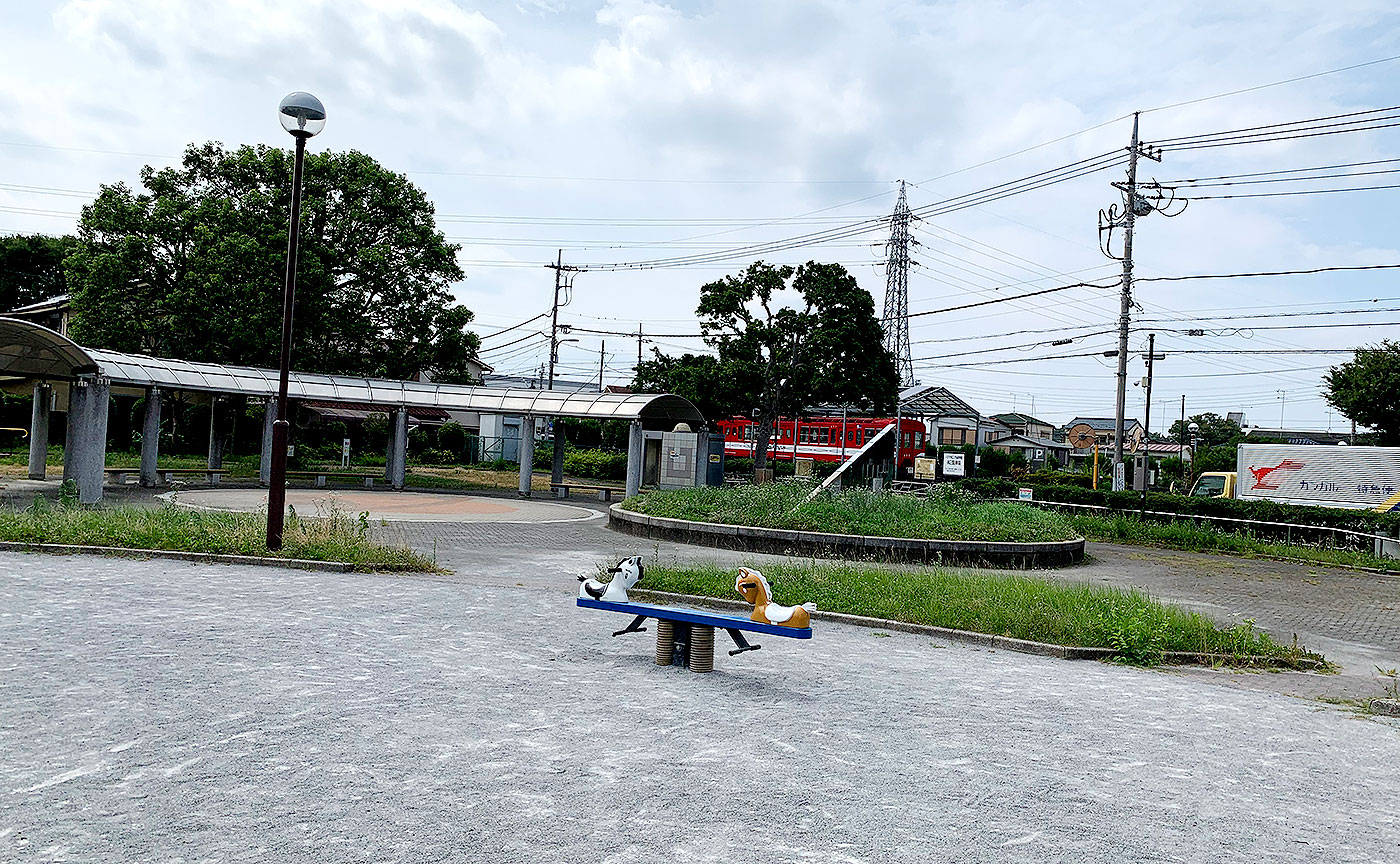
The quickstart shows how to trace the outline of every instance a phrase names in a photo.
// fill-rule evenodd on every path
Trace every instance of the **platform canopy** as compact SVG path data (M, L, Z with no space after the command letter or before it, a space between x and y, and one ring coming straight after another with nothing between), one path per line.
M639 420L647 427L669 429L678 423L688 423L697 431L705 420L689 401L676 395L592 393L523 389L498 389L429 382L390 380L291 371L289 378L289 397L295 400L370 405L389 410L397 407L573 418ZM80 375L98 375L109 380L114 387L149 388L268 398L278 394L278 370L184 361L84 348L54 331L26 321L0 317L0 376L68 382Z

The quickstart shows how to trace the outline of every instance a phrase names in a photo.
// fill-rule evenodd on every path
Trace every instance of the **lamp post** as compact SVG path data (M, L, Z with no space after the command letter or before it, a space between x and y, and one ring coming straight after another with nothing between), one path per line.
M273 426L269 487L266 546L271 551L280 550L283 544L285 497L286 456L289 429L288 386L298 249L302 175L306 140L322 131L326 120L326 111L319 99L309 93L298 91L289 94L281 100L278 111L281 124L295 139L295 152L292 196L284 286L277 414Z

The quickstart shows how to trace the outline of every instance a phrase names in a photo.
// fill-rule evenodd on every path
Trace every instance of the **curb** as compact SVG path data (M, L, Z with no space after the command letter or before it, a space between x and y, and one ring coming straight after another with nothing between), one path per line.
M113 557L148 559L153 558L203 563L238 564L294 569L344 573L353 571L353 565L347 562L332 562L285 558L130 548L38 543L0 542L0 551L10 551L69 555L83 554Z
M1369 708L1373 713L1395 717L1400 717L1400 700L1384 699L1372 699L1369 703Z
M947 565L1030 568L1066 566L1082 562L1087 542L1083 538L1036 543L945 540L866 536L730 525L647 515L623 509L620 501L608 509L609 526L631 535L758 553L796 554L853 559L875 558Z
M1069 660L1108 660L1115 654L1115 649L1061 645L934 626L819 610L810 616L815 620L823 620L863 627L936 637L985 648L1005 650ZM683 601L699 606L729 611L748 611L753 607L742 601L633 588L628 594L655 601ZM1239 658L1189 652L1163 652L1163 665L1213 665L1237 659L1249 659L1258 665L1291 668L1272 658L1262 657ZM1315 670L1321 666L1311 661L1299 661L1299 665ZM1400 702L1393 702L1396 716L1400 716ZM1372 700L1375 704L1386 700Z

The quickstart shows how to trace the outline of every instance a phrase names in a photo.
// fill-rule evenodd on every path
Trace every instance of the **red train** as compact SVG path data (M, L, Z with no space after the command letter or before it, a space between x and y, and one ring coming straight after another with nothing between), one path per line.
M823 417L803 420L781 419L776 423L776 431L769 441L768 455L770 459L792 460L795 456L825 462L840 462L844 456L848 460L881 429L893 423L893 418L850 418L844 421L839 417ZM725 435L725 455L731 457L752 457L756 442L757 423L748 418L738 417L718 422ZM900 453L900 466L912 467L914 457L923 455L926 433L922 422L911 419L901 419L902 439Z

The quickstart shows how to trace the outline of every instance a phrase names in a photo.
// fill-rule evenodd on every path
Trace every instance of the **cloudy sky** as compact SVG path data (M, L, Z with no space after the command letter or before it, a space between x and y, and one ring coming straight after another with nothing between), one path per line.
M842 261L882 305L887 224L902 179L914 210L1105 154L1125 152L1136 110L1147 142L1400 106L1400 14L1391 2L1177 2L1153 4L771 0L692 2L541 0L472 3L447 0L78 0L50 3L8 2L0 44L0 231L64 233L99 183L135 182L140 166L173 164L189 142L289 144L274 111L286 91L308 89L328 105L329 123L312 148L362 150L425 188L468 276L454 290L477 315L490 361L501 371L529 373L547 358L538 323L490 337L549 308L555 254L581 268L561 319L578 327L561 350L562 374L596 377L602 348L609 383L629 380L641 325L647 351L702 350L693 316L700 286L760 257L742 248L850 226L839 240L764 253L769 262ZM1252 424L1343 428L1318 395L1321 371L1345 355L1266 352L1345 348L1400 334L1400 270L1139 284L1131 345L1136 353L1156 331L1159 352L1151 425L1160 429L1181 411L1244 411ZM946 385L985 411L1030 410L1049 421L1113 413L1114 360L1082 355L1116 347L1117 289L1079 288L910 320L917 378ZM1118 200L1123 168L1115 167L917 221L908 296L915 314L1082 281L1112 282L1121 266L1098 251L1097 212ZM1140 278L1400 263L1399 188L1197 201L1175 219L1155 214L1139 222L1135 253ZM1272 182L1197 189L1215 195L1400 185L1400 159L1400 127L1241 145L1167 150L1161 163L1143 161L1142 178L1169 181L1347 165L1323 172L1262 174ZM1362 309L1398 311L1270 318L1240 316ZM1131 387L1129 414L1142 418L1142 388ZM702 255L688 266L629 266ZM1129 380L1144 373L1135 355Z

